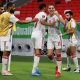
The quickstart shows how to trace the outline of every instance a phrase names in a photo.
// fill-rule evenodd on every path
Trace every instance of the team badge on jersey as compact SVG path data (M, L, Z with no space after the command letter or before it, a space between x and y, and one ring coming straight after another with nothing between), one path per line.
M45 18L45 15L42 15L42 18Z

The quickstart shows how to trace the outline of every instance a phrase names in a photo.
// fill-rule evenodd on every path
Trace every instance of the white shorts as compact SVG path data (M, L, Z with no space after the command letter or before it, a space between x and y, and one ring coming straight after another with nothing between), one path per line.
M53 37L48 37L47 44L47 49L55 49L53 48L57 49L61 49L62 47L62 41L60 37L56 38L58 39L56 40L55 41Z
M33 31L32 34L31 38L32 38L33 47L36 49L42 49L44 45L44 40L43 35L41 31Z
M68 47L71 46L76 46L78 42L79 41L75 39L73 40L69 39Z
M5 36L7 37L0 37L0 45L1 51L11 51L12 47L12 36L10 37Z

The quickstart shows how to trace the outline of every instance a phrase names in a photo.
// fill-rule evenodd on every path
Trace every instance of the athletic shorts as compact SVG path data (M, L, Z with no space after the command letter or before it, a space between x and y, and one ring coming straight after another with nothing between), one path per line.
M44 40L43 35L41 31L33 31L32 34L31 38L32 38L33 47L36 49L42 49L44 45Z
M7 37L0 37L0 45L1 51L11 51L12 47L12 36L10 37L5 36Z
M68 47L71 46L76 46L78 42L79 41L75 39L73 40L69 39Z
M60 36L59 36L55 39L54 40L54 36L50 37L48 37L47 44L47 49L55 49L53 48L57 49L61 49L62 47L62 40Z

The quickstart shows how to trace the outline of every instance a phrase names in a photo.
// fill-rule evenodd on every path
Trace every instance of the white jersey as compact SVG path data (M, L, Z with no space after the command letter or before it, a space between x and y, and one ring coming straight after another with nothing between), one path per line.
M36 20L33 31L39 31L44 32L45 30L45 25L42 25L40 21L43 19L44 20L46 20L47 14L44 12L38 12L40 13L36 14L35 18L39 19L38 20L37 22Z
M52 36L55 35L60 35L60 26L59 28L60 23L58 17L55 15L51 17L50 16L49 14L48 18L48 22L56 22L54 26L53 27L49 27L48 30L48 35Z

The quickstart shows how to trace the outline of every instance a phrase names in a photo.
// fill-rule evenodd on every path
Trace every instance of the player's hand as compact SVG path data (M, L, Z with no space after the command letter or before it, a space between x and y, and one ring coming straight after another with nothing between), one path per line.
M50 27L53 27L55 25L56 21L54 21L50 23Z
M30 20L25 20L25 23L30 23L32 21Z
M63 35L62 33L62 37L68 34L67 33L66 31Z
M59 16L59 15L58 11L54 11L54 14L58 16Z

